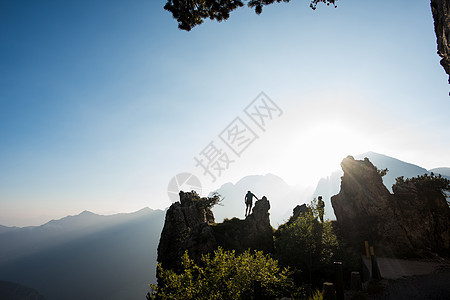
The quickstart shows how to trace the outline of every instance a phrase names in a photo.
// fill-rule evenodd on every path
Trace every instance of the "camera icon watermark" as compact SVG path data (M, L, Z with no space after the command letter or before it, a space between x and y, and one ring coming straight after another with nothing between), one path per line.
M202 186L200 180L194 175L190 173L184 172L186 173L180 173L173 177L169 182L167 190L169 198L173 203L179 201L179 191L195 191L200 196L202 191Z

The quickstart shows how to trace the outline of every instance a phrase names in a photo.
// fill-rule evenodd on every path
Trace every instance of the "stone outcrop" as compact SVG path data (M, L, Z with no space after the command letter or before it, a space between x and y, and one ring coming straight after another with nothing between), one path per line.
M303 205L297 205L293 210L293 215L289 221L289 222L293 222L301 216L302 216L308 213L311 213L311 209L305 204L301 204Z
M311 214L312 212L311 208L305 204L301 204L303 205L297 205L293 210L293 214L288 220L285 224L281 224L275 234L276 237L280 229L281 229L292 224L300 217L302 217L306 215L307 214Z
M264 197L256 202L252 212L244 221L236 218L220 223L216 224L211 209L206 205L205 198L201 198L194 192L180 192L180 202L173 203L166 213L166 217L158 248L158 256L157 261L161 263L163 268L177 270L181 269L180 259L186 250L188 250L189 256L195 260L199 260L202 254L213 252L219 246L226 250L235 250L239 253L249 249L262 250L268 252L273 251L273 230L270 224L269 214L270 204L266 197Z
M450 14L450 0L431 0L431 7L432 13L434 20L434 24L437 41L437 50L438 55L442 58L440 62L443 67L445 71L449 76L449 84L450 82Z
M331 198L332 205L337 219L337 224L342 234L354 248L362 248L364 240L369 240L371 244L376 246L377 251L389 254L405 256L420 256L432 253L441 253L449 250L450 236L450 209L447 204L445 197L441 192L425 192L413 184L396 184L392 187L395 194L391 194L383 184L381 174L377 169L368 159L362 160L356 160L351 155L342 161L341 165L344 172L342 178L340 192Z
M261 250L267 253L273 252L273 230L270 224L269 214L270 204L265 196L260 200L256 201L255 205L251 214L244 220L234 218L230 220L225 220L223 223L217 224L213 228L215 237L217 241L217 245L227 250L231 250L233 249L240 253L248 249L257 250Z
M180 192L180 202L176 202L172 204L166 213L165 221L157 250L158 254L157 261L161 263L164 268L168 268L176 270L180 268L180 258L187 249L192 256L199 253L205 253L213 250L216 243L210 227L214 222L214 217L210 208L204 206L204 201L194 192L187 192L189 193Z
M434 190L425 190L418 185L412 182L402 182L404 183L392 185L395 198L394 209L395 215L402 228L405 232L408 240L415 249L422 249L428 252L441 252L449 254L450 246L450 210L445 197L441 192Z

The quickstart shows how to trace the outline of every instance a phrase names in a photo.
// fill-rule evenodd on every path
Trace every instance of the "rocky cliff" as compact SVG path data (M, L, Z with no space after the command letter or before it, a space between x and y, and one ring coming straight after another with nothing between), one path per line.
M214 217L209 207L204 205L205 201L194 192L185 193L179 192L180 202L176 202L171 205L166 214L164 226L161 235L157 251L158 252L157 261L165 268L175 269L176 270L180 268L180 258L183 254L185 250L189 250L190 254L205 253L211 251L216 243L210 225L214 223ZM204 243L196 243L197 240L204 240Z
M221 246L225 250L235 250L239 253L249 249L262 250L270 253L273 249L273 230L270 224L269 214L270 204L266 197L264 197L256 202L252 212L244 221L236 218L230 220L226 220L222 223L215 223L207 198L201 198L194 192L180 192L180 202L173 203L166 213L165 223L162 231L158 249L158 260L164 268L169 268L175 270L181 270L180 259L183 253L188 250L190 257L198 261L202 254L209 253Z
M256 201L255 205L252 212L244 221L237 218L227 220L212 227L218 245L227 250L235 249L239 253L248 249L261 250L267 253L273 252L273 230L270 224L269 214L270 204L265 196L260 200Z
M340 193L331 198L332 205L337 219L337 223L343 236L356 248L362 247L364 240L369 240L379 251L396 255L409 256L420 256L432 253L444 253L449 251L450 239L450 210L445 197L440 190L425 190L420 186L412 182L399 182L392 187L394 192L392 195L383 184L381 175L377 168L367 159L357 160L350 156L342 161L341 165L344 172L341 181Z
M449 14L450 10L450 0L431 0L431 7L432 13L434 20L434 24L437 41L437 50L438 55L442 58L440 62L446 72L449 76L449 84L450 82L450 18Z

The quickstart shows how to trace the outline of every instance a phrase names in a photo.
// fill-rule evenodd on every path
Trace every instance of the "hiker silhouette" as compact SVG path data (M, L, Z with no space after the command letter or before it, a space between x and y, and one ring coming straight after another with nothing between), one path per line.
M323 218L324 216L324 210L325 204L323 200L322 201L322 196L319 196L318 199L317 207L319 215L320 220L323 224L324 220Z
M246 217L250 214L253 203L253 197L259 200L251 191L248 191L244 198L245 199L246 209L245 215Z

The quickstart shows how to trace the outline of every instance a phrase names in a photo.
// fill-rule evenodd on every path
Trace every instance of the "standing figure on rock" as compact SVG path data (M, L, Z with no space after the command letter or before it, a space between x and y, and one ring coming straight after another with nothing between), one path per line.
M251 191L248 191L244 199L245 199L246 209L245 215L246 217L250 214L253 202L252 203L253 197L259 200Z
M324 208L325 204L323 200L322 201L322 196L319 196L318 199L317 208L319 215L320 220L323 224L324 220L323 218L324 216Z

